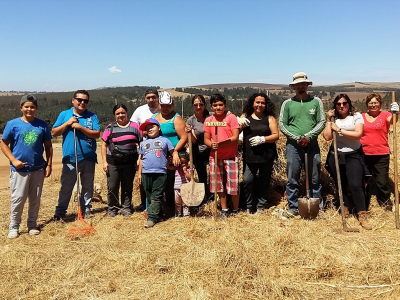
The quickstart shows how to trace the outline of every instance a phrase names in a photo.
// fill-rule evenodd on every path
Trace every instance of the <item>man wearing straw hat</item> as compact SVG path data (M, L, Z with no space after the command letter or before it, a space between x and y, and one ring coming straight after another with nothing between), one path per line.
M290 208L283 214L282 218L289 218L298 215L298 199L300 195L299 186L299 182L302 166L304 162L305 153L307 153L310 167L311 175L310 198L320 198L320 208L323 208L323 204L321 194L322 187L320 183L320 167L321 163L320 150L318 144L318 136L324 129L326 120L323 105L321 99L308 95L307 90L312 83L304 72L299 72L293 75L293 81L288 85L294 89L296 95L282 103L279 120L279 127L282 133L287 137L286 152L288 181L286 187L286 194Z

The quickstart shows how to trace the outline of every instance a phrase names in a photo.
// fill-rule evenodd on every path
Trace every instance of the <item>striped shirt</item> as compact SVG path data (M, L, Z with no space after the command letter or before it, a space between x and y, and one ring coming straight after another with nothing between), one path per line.
M177 166L175 172L175 180L174 189L181 189L182 182L183 183L188 183L189 181L184 172L182 166ZM187 167L187 172L190 173L190 167Z
M137 123L133 122L129 122L129 125L122 127L115 122L113 126L112 139L114 145L118 146L121 150L126 151L132 151L137 152L137 144L142 141L142 136L141 132ZM107 145L109 145L109 139L111 127L110 123L106 128L103 134L102 139ZM111 152L107 146L107 156L111 156Z

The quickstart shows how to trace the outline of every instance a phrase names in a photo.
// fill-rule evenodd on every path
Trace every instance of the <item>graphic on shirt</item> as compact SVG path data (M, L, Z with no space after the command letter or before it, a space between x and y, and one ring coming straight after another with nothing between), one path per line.
M163 146L164 148L164 144L161 140L157 140L153 142L149 142L143 145L144 154L150 153L151 152L155 152L156 157L161 157Z
M27 131L23 132L23 143L27 146L31 148L35 143L37 141L38 135L34 130L30 130L32 131Z
M315 114L315 110L316 109L312 108L308 111L310 111L310 115L314 115Z

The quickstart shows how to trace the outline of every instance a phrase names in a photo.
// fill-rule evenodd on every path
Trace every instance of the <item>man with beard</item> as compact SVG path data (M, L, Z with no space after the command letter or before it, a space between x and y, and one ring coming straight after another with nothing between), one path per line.
M300 195L299 186L299 181L302 167L306 152L308 155L310 178L310 198L320 198L320 209L324 208L321 195L322 187L320 183L320 168L321 164L320 151L318 144L318 136L324 129L326 120L323 105L321 99L307 94L308 86L313 84L308 79L306 73L300 72L293 75L293 81L288 85L294 89L296 94L295 96L283 102L280 113L279 122L279 127L281 131L287 138L286 150L287 168L287 175L288 179L286 187L286 195L289 205L289 209L283 214L283 218L289 218L298 215L298 199Z

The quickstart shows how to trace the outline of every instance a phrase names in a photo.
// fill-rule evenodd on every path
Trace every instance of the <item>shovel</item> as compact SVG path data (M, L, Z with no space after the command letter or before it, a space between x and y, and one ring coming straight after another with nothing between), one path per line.
M306 197L304 198L298 198L298 211L300 216L305 219L314 219L317 217L319 210L319 205L320 199L318 198L310 198L309 184L308 165L308 155L306 151L305 156L305 166L306 188Z
M192 151L191 132L188 135L189 148L190 162L190 169L191 179L189 183L182 184L181 187L181 197L183 202L188 206L197 206L201 204L204 199L205 193L205 188L204 183L195 183L194 179L193 158Z

